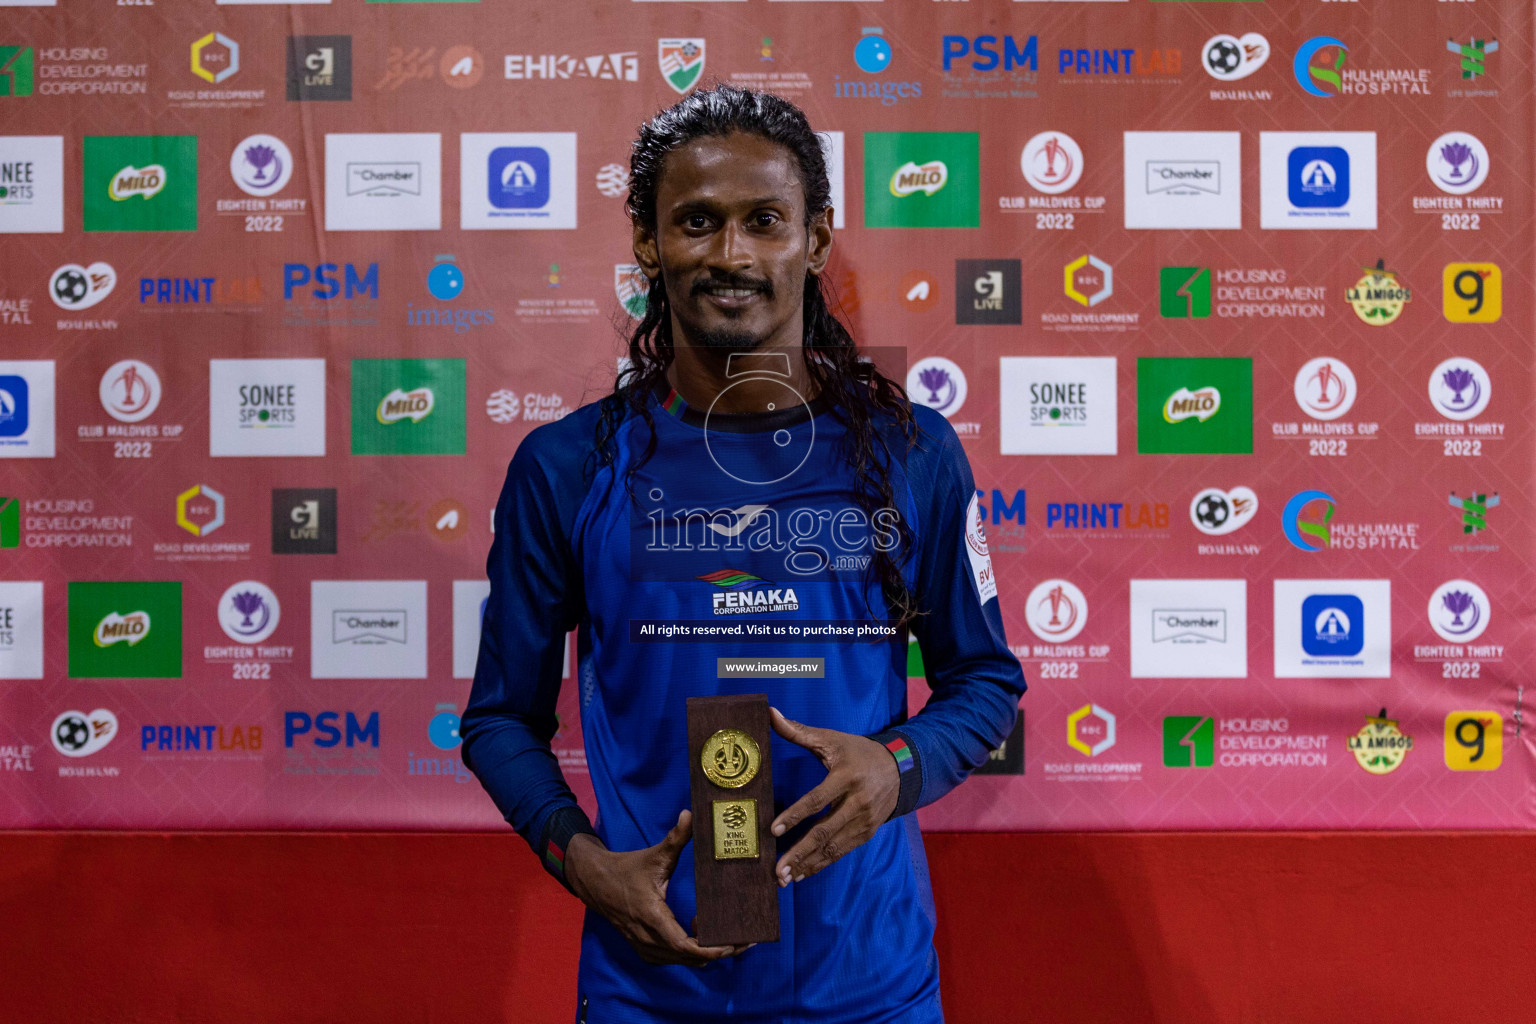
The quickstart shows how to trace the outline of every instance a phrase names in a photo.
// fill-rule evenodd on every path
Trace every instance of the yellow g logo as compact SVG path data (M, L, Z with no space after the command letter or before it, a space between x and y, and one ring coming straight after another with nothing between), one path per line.
M1447 716L1445 724L1445 760L1447 767L1454 771L1490 771L1498 769L1502 762L1502 718L1495 711L1454 711Z
M1443 307L1446 320L1458 323L1493 323L1500 319L1502 311L1502 274L1498 265L1489 263L1453 263L1446 266L1443 273Z

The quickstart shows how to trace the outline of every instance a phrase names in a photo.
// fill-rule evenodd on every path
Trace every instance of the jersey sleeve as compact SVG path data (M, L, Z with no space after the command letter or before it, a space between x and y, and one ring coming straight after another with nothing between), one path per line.
M1020 663L1008 648L998 602L996 581L987 547L972 472L957 435L940 415L918 406L922 436L906 462L908 484L919 519L915 593L922 614L913 625L932 695L923 708L904 722L871 736L892 752L900 769L901 787L892 818L933 802L959 784L1009 736L1026 683Z
M581 576L570 533L585 492L582 463L590 447L590 431L584 438L577 432L579 413L535 430L525 438L512 460L494 512L494 535L486 566L491 590L484 609L478 658L469 702L461 719L462 756L509 823L528 842L549 873L569 888L563 871L566 846L576 833L595 831L566 782L550 745L557 728L555 709L561 683L566 634L580 622L585 604Z

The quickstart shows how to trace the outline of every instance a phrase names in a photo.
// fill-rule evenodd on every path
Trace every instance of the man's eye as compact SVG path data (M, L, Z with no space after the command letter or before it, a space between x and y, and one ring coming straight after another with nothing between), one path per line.
M771 226L779 221L778 216L774 213L765 211L756 215L756 221L759 226L766 227Z
M685 222L685 226L693 230L702 230L708 226L708 218L701 214L696 214L688 217Z

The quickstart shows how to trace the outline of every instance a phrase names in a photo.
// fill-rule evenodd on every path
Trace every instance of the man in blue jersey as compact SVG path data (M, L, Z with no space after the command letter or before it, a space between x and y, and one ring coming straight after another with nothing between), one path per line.
M722 86L694 93L642 126L631 156L632 251L649 284L645 313L629 343L629 362L610 396L530 433L514 455L496 511L482 639L471 699L461 722L464 759L549 872L586 904L575 1019L593 1024L730 1021L862 1024L941 1022L932 897L915 811L953 789L1007 737L1026 683L1005 639L971 471L955 434L939 414L909 404L901 388L860 354L822 295L833 224L823 149L799 108L773 95ZM701 946L690 934L695 903L685 699L765 691L770 699L780 941L738 948ZM577 628L582 733L599 812L595 828L573 798L551 749L566 632ZM805 642L668 637L669 623L791 624ZM730 676L718 658L787 656L821 663L819 678ZM916 716L906 713L907 633L920 644L932 697ZM837 631L855 622L872 627L861 638Z

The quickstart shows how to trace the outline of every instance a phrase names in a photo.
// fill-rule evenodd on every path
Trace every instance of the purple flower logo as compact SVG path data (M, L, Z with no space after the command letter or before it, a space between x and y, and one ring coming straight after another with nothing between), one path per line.
M941 411L953 401L955 394L955 386L950 374L940 366L930 366L919 373L919 380L923 388L929 391L927 405Z
M1441 584L1430 597L1429 609L1430 625L1442 639L1454 642L1470 642L1482 634L1488 626L1490 604L1486 593L1475 583L1461 578Z
M280 617L279 603L275 594L265 585L257 581L247 580L231 585L221 597L218 607L218 617L221 628L230 639L238 643L255 644L266 640L276 630Z
M1463 142L1457 141L1443 145L1440 149L1439 154L1443 164L1448 165L1450 169L1449 173L1440 175L1441 180L1450 185L1461 186L1476 177L1481 165L1471 147Z
M1452 394L1450 400L1442 404L1454 411L1463 411L1477 404L1481 394L1481 388L1474 374L1466 367L1457 366L1446 370L1442 375L1442 383Z
M274 149L270 145L257 144L247 147L244 151L244 160L255 173L246 178L248 183L263 188L269 186L282 172L283 164Z
M234 631L247 636L256 634L264 628L270 616L265 602L261 595L250 591L243 591L233 595L232 602L234 610L241 618L240 622L231 626Z

